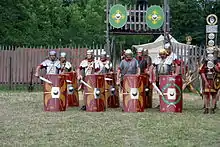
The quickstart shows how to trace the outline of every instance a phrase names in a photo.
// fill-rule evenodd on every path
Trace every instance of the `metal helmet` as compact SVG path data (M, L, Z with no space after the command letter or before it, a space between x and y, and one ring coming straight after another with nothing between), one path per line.
M93 54L93 50L87 50L87 55L92 55Z
M137 52L143 52L143 48L139 48L138 47Z
M66 57L66 53L65 52L61 52L60 55L60 57L64 57L65 58Z
M167 53L166 49L160 49L159 54L162 55L167 54Z
M103 52L102 50L101 55L106 56L106 52L104 50Z
M128 49L125 51L125 55L132 55L134 53L130 50L132 49Z
M52 50L54 51L50 51L49 53L50 57L51 55L55 55L56 57L56 51Z

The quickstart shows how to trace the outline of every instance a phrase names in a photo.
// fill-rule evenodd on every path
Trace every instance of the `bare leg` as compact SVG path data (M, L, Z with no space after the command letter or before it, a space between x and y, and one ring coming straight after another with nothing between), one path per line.
M213 93L212 96L212 104L211 113L215 113L216 101L216 93Z
M205 114L209 113L210 103L210 95L211 94L208 93L204 94L204 99L205 107L204 114Z
M85 91L83 89L83 102L84 104L81 108L81 110L85 111L86 109L86 104Z

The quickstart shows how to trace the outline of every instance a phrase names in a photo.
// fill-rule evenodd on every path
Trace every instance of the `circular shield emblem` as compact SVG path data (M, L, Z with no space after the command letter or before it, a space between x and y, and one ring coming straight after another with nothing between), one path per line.
M174 102L170 102L167 98L166 100L165 96L162 96L162 100L168 105L174 105L178 104L181 100L181 92L182 94L181 89L178 85L174 84L175 88L177 89L179 94L177 95L178 97L176 101ZM168 89L172 84L168 83L170 84L167 84L163 87L161 91L162 91L163 94L167 88Z
M206 20L209 25L216 25L218 21L218 19L216 15L215 14L211 14L207 16Z
M162 26L164 22L164 13L163 9L159 6L153 5L155 6L152 6L147 9L146 16L146 23L149 28L154 29L159 29L161 26L162 28Z
M115 28L121 28L126 24L127 20L127 12L126 8L122 5L118 4L114 5L113 5L110 10L109 19L109 21L112 27L113 26Z

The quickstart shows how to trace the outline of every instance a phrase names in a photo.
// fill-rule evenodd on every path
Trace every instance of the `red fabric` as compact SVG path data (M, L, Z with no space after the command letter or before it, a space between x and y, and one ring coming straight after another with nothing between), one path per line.
M101 69L99 68L97 68L96 67L95 72L97 72Z
M220 63L218 63L216 64L217 70L220 70Z
M79 66L79 70L82 70L83 69L82 66Z
M40 69L45 68L42 64L38 65L40 66Z
M107 61L107 59L101 59L102 63L103 62Z
M175 65L176 63L179 67L180 66L182 62L184 65L184 61L182 60L177 59L173 61Z
M142 56L136 56L136 58L139 62L140 61L144 59Z
M201 74L202 73L206 73L206 65L204 63L200 69L199 73Z
M132 59L133 58L129 59L125 58L126 61L131 61Z

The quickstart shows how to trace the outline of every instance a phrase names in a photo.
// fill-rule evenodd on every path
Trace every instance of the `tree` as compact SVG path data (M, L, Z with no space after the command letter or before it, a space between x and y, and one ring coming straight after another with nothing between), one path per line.
M177 0L173 0L170 2L171 14L172 18L171 22L172 32L175 38L181 42L185 42L185 37L188 35L192 36L193 40L192 43L195 44L199 44L204 41L205 35L205 21L204 12L202 8L198 2L197 1L187 0L181 0L175 1Z

